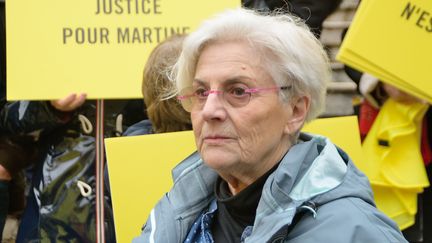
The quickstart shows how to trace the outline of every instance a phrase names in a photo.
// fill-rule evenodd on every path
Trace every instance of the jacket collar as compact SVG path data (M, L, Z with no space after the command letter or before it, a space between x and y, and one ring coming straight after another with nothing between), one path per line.
M301 137L303 141L293 146L284 157L275 172L269 176L264 186L252 232L250 237L246 238L246 242L261 242L271 238L281 228L290 224L297 210L302 204L335 188L342 183L347 172L346 161L340 156L336 147L327 138L316 136L312 137L302 133ZM174 182L173 189L169 192L169 197L176 202L173 206L176 213L175 218L183 226L178 228L183 229L179 237L186 237L189 226L209 204L214 197L213 188L217 178L217 173L205 165L197 152L195 152L172 170ZM324 203L319 201L316 203Z
M306 202L335 188L340 185L343 181L347 171L346 163L339 154L336 147L326 138L317 136L313 137L303 135L300 137L303 141L293 146L284 157L278 168L268 179L263 189L263 193L257 209L257 214L251 235L246 240L246 242L265 242L278 232L278 230L290 224L299 207Z

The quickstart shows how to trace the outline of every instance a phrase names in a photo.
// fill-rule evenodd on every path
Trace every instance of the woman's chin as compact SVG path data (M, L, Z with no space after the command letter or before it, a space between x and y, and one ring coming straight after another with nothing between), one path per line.
M233 154L226 151L215 149L209 149L200 154L205 164L209 166L211 168L215 170L223 170L230 167L234 164L235 164L235 160Z

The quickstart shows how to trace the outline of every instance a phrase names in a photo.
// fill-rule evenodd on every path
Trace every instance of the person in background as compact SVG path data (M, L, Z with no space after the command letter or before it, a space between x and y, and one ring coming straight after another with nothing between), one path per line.
M152 51L148 58L144 68L142 84L142 91L145 107L147 107L145 111L149 119L142 120L128 127L122 136L133 136L150 134L191 130L190 114L184 110L179 102L174 98L165 97L167 91L172 89L175 86L169 76L171 70L181 52L182 45L185 35L174 35L158 44ZM105 181L109 182L108 165L104 173ZM111 193L108 186L109 193Z
M319 115L324 106L326 84L330 78L330 69L327 56L321 44L300 19L290 15L264 16L250 10L238 9L226 11L207 21L185 39L181 55L173 71L176 78L176 91L184 109L190 112L197 147L197 151L179 164L172 172L174 184L170 191L160 200L151 212L141 234L133 242L300 242L406 242L394 222L376 209L368 180L353 164L347 155L327 138L299 132L303 125Z
M128 136L179 131L190 130L192 129L189 113L184 110L179 102L174 98L168 98L164 97L168 91L174 87L174 83L169 76L171 69L177 60L181 52L182 45L185 35L174 35L157 45L150 55L145 65L143 74L142 87L142 92L147 114L149 119L144 120L129 127L123 135Z
M25 179L23 171L27 166L35 162L36 160L37 149L31 136L23 135L12 135L0 128L1 133L0 140L0 240L4 236L2 235L8 214L17 221L25 206ZM10 239L10 237L6 232L5 237Z
M6 216L9 214L20 218L21 214L25 207L25 181L24 170L32 165L35 165L40 159L39 135L35 131L49 130L58 128L66 124L68 119L66 114L76 109L81 106L85 99L85 95L77 96L73 94L63 99L50 102L27 102L23 101L9 102L5 102L4 97L1 98L0 127L1 134L0 141L0 191L1 203L0 208L1 214L0 226L3 231ZM39 112L30 114L24 112L20 118L16 111L25 106L29 110ZM53 115L64 113L63 117ZM42 119L48 117L53 118L48 121L47 119ZM34 130L28 130L31 126Z
M31 109L31 106L25 106L21 109L25 116L41 115L32 121L43 122L51 122L59 118L67 120L63 124L54 128L42 128L38 142L38 148L40 152L40 156L32 172L32 179L26 207L20 223L16 242L46 241L55 242L61 241L94 242L98 241L109 242L116 242L111 202L108 192L108 182L97 184L98 178L96 167L98 163L106 163L96 156L96 121L105 123L104 136L109 137L121 132L116 125L117 112L123 108L119 101L107 102L105 114L100 116L95 115L97 109L95 101L86 101L79 108L69 112L58 112L59 106L53 102L29 102L32 103L47 104L48 109ZM97 189L104 190L103 200L99 199L99 205L97 205L96 193ZM16 114L20 107L17 105L8 107L8 114ZM35 122L28 124L30 131L36 131ZM60 105L64 105L73 110L74 105L61 104L64 99L58 101ZM97 231L98 220L100 227L104 227L104 233ZM73 100L82 97L85 101L85 96L72 95ZM104 211L104 219L102 222L99 216Z
M389 98L399 103L410 104L417 103L422 101L415 97L391 85L381 81L377 78L367 73L363 73L349 66L345 66L345 70L347 74L358 86L358 92L362 95L363 99L355 108L357 114L359 119L359 128L362 141L366 138L380 112L382 106ZM432 242L432 232L428 229L432 227L432 195L432 189L429 185L418 197L417 211L415 219L415 224L401 231L411 243ZM419 145L423 161L429 181L430 183L432 176L432 131L431 127L432 121L432 109L430 105L423 117L421 126L421 135Z

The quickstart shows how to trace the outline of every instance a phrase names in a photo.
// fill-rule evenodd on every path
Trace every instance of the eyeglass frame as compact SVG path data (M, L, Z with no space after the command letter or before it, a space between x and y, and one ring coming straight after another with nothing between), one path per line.
M222 94L223 100L229 104L230 106L239 108L240 107L246 106L250 102L252 95L252 94L269 91L282 90L286 91L292 88L292 85L285 85L283 86L261 87L250 88L244 89L244 93L249 95L248 100L245 104L239 106L235 106L228 100L225 97L226 90L206 90L204 93L205 97L201 98L201 99L205 100L203 102L203 107L207 100L208 96L211 94ZM192 100L194 97L198 100L200 100L196 93L195 95L196 90L190 94L180 95L177 96L177 100L180 101L180 102L182 106L187 112L191 112L193 104ZM185 88L180 91L181 94L183 90L192 89L194 88L191 86ZM184 100L189 100L187 99L191 100L189 105L185 104ZM240 87L235 87L238 88Z

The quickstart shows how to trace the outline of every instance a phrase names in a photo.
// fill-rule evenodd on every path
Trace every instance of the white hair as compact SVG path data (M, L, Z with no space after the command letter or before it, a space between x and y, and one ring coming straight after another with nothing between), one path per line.
M185 39L182 52L173 70L173 75L176 81L177 90L190 86L194 78L197 61L204 47L215 42L238 41L245 41L261 54L261 62L272 77L275 83L282 86L293 85L289 97L297 97L305 95L311 97L311 105L305 121L309 121L318 116L325 106L326 86L331 76L328 58L320 42L310 31L303 21L298 18L288 14L262 15L251 10L239 8L232 10L227 10L206 21L194 32ZM286 100L285 93L281 90L281 96Z

